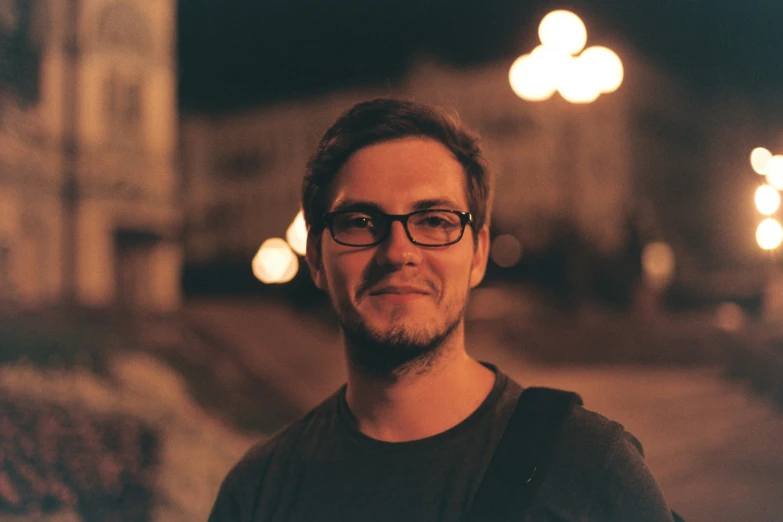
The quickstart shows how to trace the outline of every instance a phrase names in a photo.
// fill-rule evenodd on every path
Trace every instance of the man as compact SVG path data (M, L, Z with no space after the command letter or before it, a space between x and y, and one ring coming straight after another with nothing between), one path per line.
M522 389L494 366L476 361L465 352L464 316L470 290L482 281L488 258L491 181L478 143L458 122L435 108L393 99L379 99L355 105L325 133L308 167L303 189L303 208L309 231L306 258L316 285L328 293L341 323L348 366L348 383L311 412L247 454L225 479L209 521L463 521ZM639 443L618 424L577 406L563 423L549 471L520 520L611 520L658 521L672 520L661 492L644 464Z

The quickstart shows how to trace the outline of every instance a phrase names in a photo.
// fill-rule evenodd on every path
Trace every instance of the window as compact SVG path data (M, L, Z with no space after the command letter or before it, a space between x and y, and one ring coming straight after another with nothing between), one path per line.
M127 139L138 135L141 129L143 101L142 84L141 79L122 75L116 72L111 72L106 80L104 92L105 111L110 135L115 138Z
M98 26L98 37L100 45L106 49L128 51L139 55L148 54L151 48L150 33L147 22L142 14L133 6L120 2L116 2L103 10L100 16Z

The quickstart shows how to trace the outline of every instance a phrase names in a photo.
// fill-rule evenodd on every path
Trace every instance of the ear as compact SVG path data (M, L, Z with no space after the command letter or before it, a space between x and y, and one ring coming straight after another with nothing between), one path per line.
M470 276L470 288L475 288L482 281L485 274L488 261L489 248L490 238L488 225L485 225L478 233L473 259Z
M306 244L306 261L308 265L312 279L317 287L322 290L326 291L326 278L323 270L321 252L321 239L320 235L309 233L308 232Z

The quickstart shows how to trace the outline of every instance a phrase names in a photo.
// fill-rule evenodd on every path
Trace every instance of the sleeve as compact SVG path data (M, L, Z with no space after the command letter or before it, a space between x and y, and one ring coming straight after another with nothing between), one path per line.
M598 482L597 498L601 501L598 509L603 512L598 519L616 521L632 520L642 522L673 522L672 515L661 490L643 459L643 452L640 442L629 432L622 430L614 440L610 446L602 478Z

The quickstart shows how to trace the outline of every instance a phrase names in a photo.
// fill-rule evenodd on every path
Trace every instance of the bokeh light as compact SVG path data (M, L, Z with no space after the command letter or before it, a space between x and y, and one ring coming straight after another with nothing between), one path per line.
M769 216L777 211L780 206L781 198L777 190L773 187L769 185L762 185L755 191L755 203L758 210L761 214Z
M298 257L291 249L286 241L280 238L270 238L263 242L252 261L252 268L254 276L264 283L270 284L281 283L285 283L293 279L297 272L299 267Z
M530 54L526 54L516 59L509 70L509 82L512 89L515 94L524 100L531 101L543 101L551 97L557 88L552 77L545 74L546 66Z
M764 175L767 173L767 165L772 156L771 152L767 149L763 147L757 147L750 153L750 162L753 169L757 174Z
M722 330L733 333L739 332L744 326L746 322L746 315L740 306L733 302L728 302L720 304L715 313L715 325Z
M543 45L539 45L530 53L535 69L535 73L545 75L547 79L546 81L550 84L556 87L563 81L563 77L574 58L569 54Z
M783 190L783 156L779 155L773 155L766 164L766 178L768 183L778 190Z
M608 48L600 46L591 46L581 53L579 60L585 64L585 68L593 75L602 93L610 93L616 91L622 83L624 75L624 71L622 63L618 55Z
M594 102L601 93L600 80L590 67L590 63L579 58L573 58L561 77L557 89L561 96L569 102L577 104Z
M674 274L675 264L675 257L673 249L667 243L658 241L650 243L645 246L642 255L642 264L645 280L652 286L658 288L665 286L670 282Z
M492 261L499 266L506 268L513 266L518 263L522 255L522 247L520 241L512 235L508 234L500 234L492 242L490 254Z
M756 237L758 245L765 250L773 250L777 248L783 240L783 228L778 221L772 218L767 218L758 225L756 232Z
M304 212L300 210L286 232L286 239L292 250L298 254L304 256L306 252L307 231L303 213Z
M538 32L541 43L549 47L574 55L578 53L583 49L587 39L587 33L586 28L583 22L577 15L572 12L564 10L556 10L546 15L542 20L538 28Z

